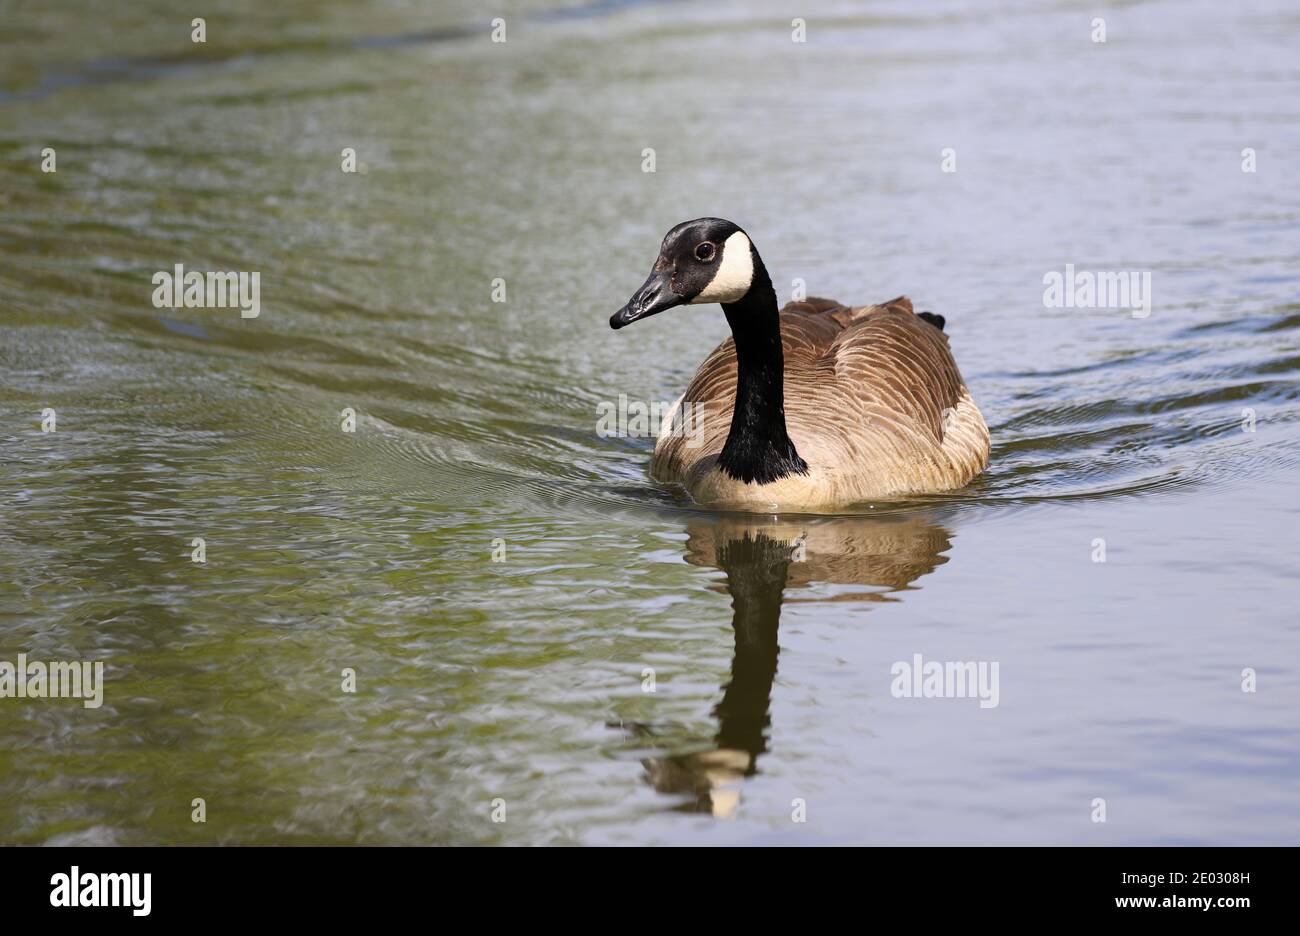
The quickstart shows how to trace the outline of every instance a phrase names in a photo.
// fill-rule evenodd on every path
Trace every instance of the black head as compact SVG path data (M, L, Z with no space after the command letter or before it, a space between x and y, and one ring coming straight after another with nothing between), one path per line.
M681 304L720 302L725 303L735 302L744 297L753 282L755 263L752 245L744 232L732 222L717 218L701 218L676 225L664 238L658 258L649 277L623 308L611 317L610 324L614 330Z

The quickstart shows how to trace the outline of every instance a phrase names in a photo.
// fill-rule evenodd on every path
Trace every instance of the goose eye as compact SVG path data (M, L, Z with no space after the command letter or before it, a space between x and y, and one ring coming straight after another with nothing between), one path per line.
M706 241L697 245L694 251L694 256L699 260L705 262L711 261L715 257L716 249L714 244Z

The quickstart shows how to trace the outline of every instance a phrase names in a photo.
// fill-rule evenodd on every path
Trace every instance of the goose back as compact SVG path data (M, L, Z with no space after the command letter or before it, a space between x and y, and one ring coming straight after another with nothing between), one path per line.
M813 299L787 304L779 314L784 363L784 409L789 436L808 465L808 474L787 476L769 484L744 483L719 470L715 465L729 432L737 385L737 361L733 338L726 339L704 361L680 400L692 403L692 432L661 431L651 469L657 479L684 484L698 502L745 508L818 508L895 496L951 490L967 483L986 467L989 450L989 433L952 357L945 333L914 314L906 296L878 305L849 308L831 300Z

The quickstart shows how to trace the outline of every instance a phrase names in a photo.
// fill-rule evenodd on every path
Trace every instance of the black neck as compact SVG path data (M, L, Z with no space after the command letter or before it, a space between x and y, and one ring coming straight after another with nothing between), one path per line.
M788 437L784 411L783 379L784 363L776 296L770 278L757 253L753 251L754 275L750 288L744 297L734 303L724 303L723 308L734 339L738 364L737 392L729 435L718 460L718 467L731 477L747 482L769 483L791 474L807 474L807 466Z

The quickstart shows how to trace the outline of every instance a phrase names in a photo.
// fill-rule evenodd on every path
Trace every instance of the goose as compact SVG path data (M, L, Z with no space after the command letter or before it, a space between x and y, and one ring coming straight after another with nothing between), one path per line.
M730 220L708 217L680 223L667 232L649 278L609 320L614 330L684 304L720 303L732 334L709 355L663 421L650 465L656 481L680 484L699 505L751 512L793 511L824 512L876 500L955 490L967 484L987 467L990 433L950 353L943 316L914 312L906 296L873 306L847 307L831 300L811 298L779 307L770 276L747 233ZM689 404L692 420L682 418Z

